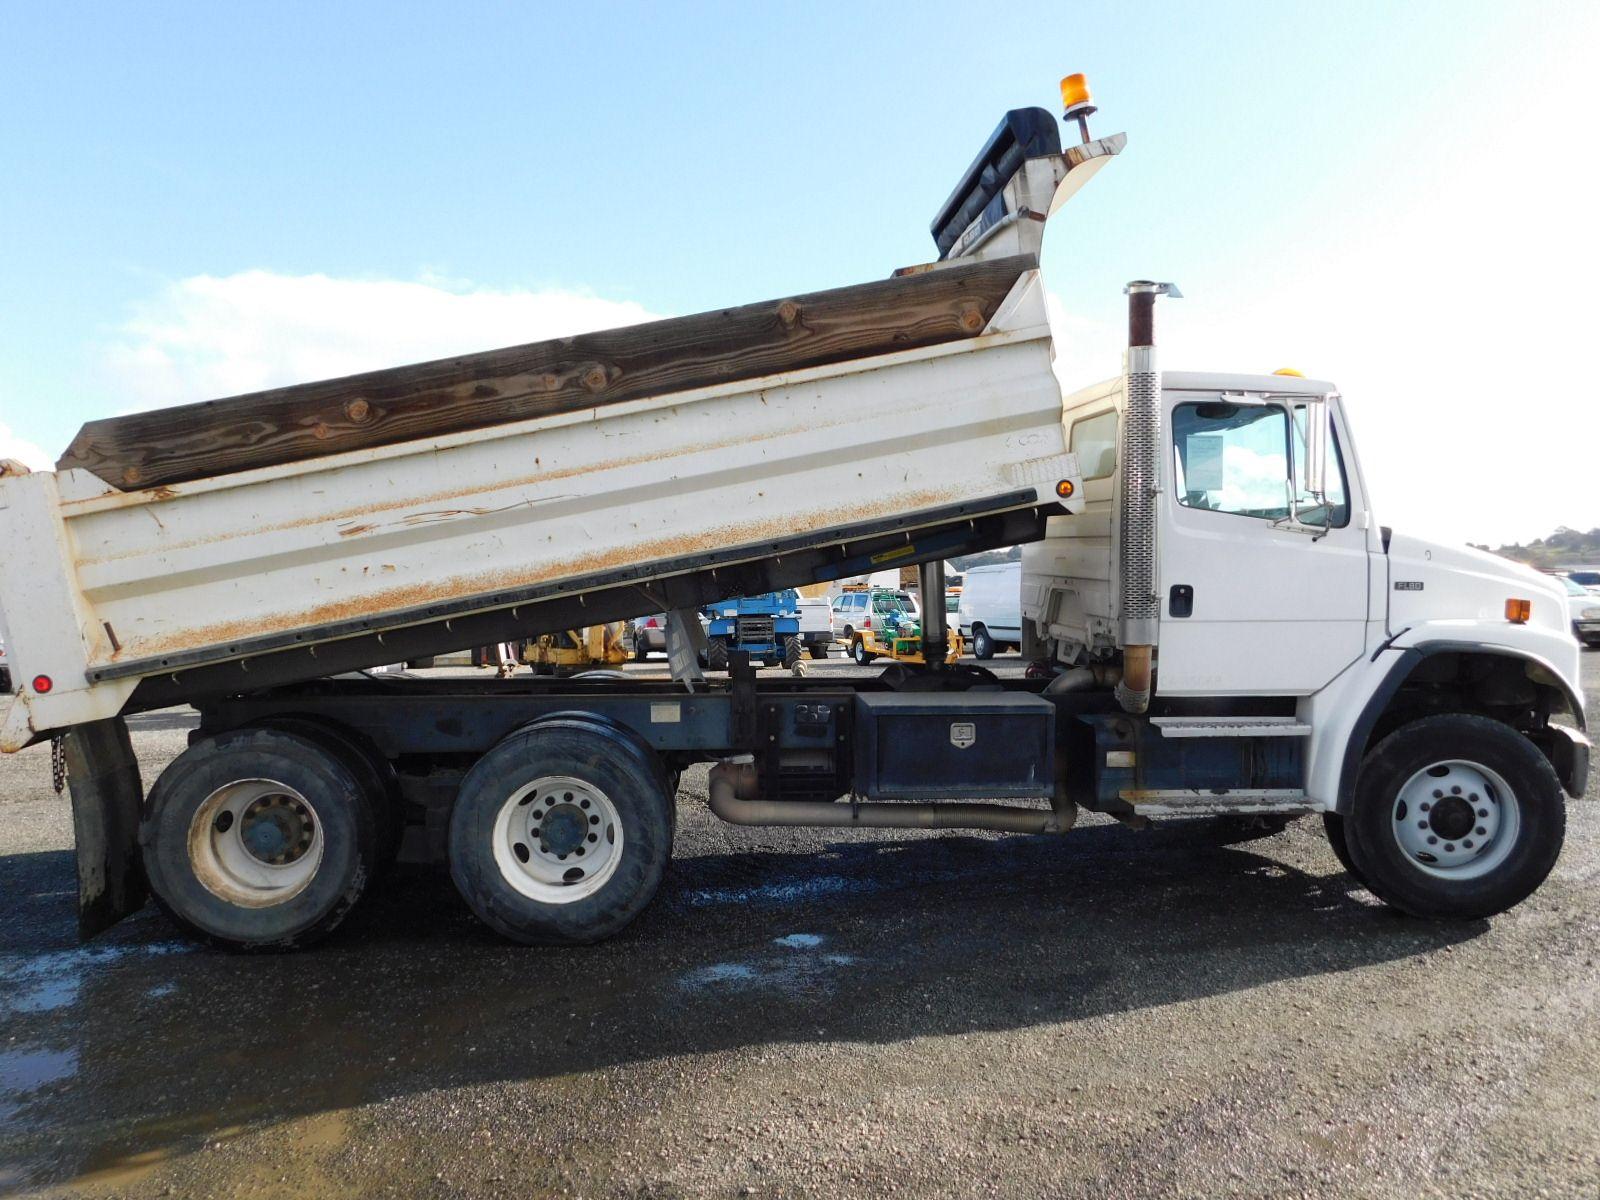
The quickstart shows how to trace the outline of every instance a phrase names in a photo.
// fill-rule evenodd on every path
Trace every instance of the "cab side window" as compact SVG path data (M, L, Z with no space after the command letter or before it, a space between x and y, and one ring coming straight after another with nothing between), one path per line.
M1111 477L1116 467L1117 413L1113 410L1076 420L1072 425L1069 440L1069 449L1077 458L1080 474L1085 481Z
M1178 502L1185 507L1277 521L1289 516L1288 480L1292 437L1297 496L1302 521L1339 528L1349 522L1349 511L1342 464L1336 437L1331 441L1324 502L1320 505L1304 487L1305 437L1305 408L1296 407L1293 427L1284 408L1278 405L1242 405L1223 402L1181 404L1173 412L1174 466Z

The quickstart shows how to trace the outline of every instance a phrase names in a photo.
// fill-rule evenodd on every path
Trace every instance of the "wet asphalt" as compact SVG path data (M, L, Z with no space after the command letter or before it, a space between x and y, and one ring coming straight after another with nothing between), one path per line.
M50 792L47 749L0 759L0 1193L51 1196L483 1196L696 1197L1595 1196L1600 1193L1600 804L1572 803L1565 853L1546 886L1519 909L1488 922L1444 925L1399 918L1344 876L1311 819L1270 838L1225 846L1197 821L1134 832L1090 816L1067 838L734 829L706 813L703 768L684 777L675 860L655 905L619 939L587 950L527 950L499 942L472 919L441 869L401 867L323 947L288 957L241 957L193 947L151 909L84 946L74 939L70 809ZM177 711L134 718L133 735L147 782L183 747L192 718ZM1590 712L1600 711L1600 654L1583 657Z

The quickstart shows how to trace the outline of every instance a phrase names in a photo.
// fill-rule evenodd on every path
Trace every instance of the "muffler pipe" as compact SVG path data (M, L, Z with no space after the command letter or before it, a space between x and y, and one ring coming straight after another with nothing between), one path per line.
M1148 709L1152 688L1152 661L1159 630L1159 597L1157 591L1157 501L1160 489L1161 423L1161 382L1156 360L1153 321L1154 302L1159 295L1182 296L1173 284L1143 280L1130 282L1124 290L1129 298L1129 339L1125 365L1126 385L1120 489L1119 605L1124 673L1113 694L1124 711L1141 714Z
M1122 668L1114 664L1100 664L1096 663L1063 671L1051 678L1040 694L1047 696L1114 686L1120 682L1123 675Z
M1066 833L1076 819L1076 806L1065 800L1047 811L986 804L906 804L787 801L766 801L759 799L759 779L752 763L724 761L713 766L709 775L709 807L718 818L735 825L928 829L977 829L1024 834Z

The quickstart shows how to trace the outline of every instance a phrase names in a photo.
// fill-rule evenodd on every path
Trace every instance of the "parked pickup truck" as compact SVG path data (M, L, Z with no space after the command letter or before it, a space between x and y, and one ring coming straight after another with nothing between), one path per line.
M1335 384L1296 376L1166 371L1155 356L1156 281L1131 282L1123 370L1062 397L1038 260L1047 224L1126 143L1089 137L1087 88L1070 76L1062 92L1075 143L1042 108L1009 111L934 216L935 260L856 287L87 424L52 471L0 477L0 617L16 689L0 704L0 749L63 737L78 849L81 930L92 934L153 896L180 927L222 945L278 949L312 943L340 924L385 858L436 858L483 922L519 942L588 942L617 932L651 900L670 858L679 773L708 762L710 811L733 824L1069 832L1084 807L1132 823L1202 814L1318 815L1351 875L1396 909L1430 918L1484 918L1520 902L1546 878L1562 846L1566 796L1581 795L1589 763L1577 646L1560 585L1518 564L1383 527ZM675 678L323 678L348 669L915 565L919 566L922 666L893 662L874 677L763 678L736 652L726 678L696 679L692 646L673 648ZM1047 678L1000 678L983 667L947 663L944 560L1022 543L1022 642ZM199 710L194 740L145 790L124 717L181 703Z

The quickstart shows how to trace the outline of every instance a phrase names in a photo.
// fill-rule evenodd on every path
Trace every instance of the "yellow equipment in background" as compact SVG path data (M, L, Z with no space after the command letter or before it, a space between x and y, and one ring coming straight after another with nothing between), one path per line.
M545 634L524 643L522 657L537 675L562 675L599 666L619 666L627 661L628 653L624 644L625 622L615 622Z
M856 634L855 645L851 647L852 658L863 665L877 658L888 658L896 661L919 664L924 662L920 634L902 635L875 630L864 630ZM965 652L964 642L958 630L949 628L946 663L956 663Z

